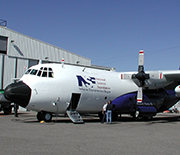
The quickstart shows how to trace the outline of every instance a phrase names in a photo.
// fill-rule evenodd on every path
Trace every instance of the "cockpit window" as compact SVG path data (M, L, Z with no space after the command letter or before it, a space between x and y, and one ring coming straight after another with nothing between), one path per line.
M52 68L49 68L48 77L49 77L53 78L54 74Z
M28 69L25 73L25 74L29 74L31 70L32 69Z
M35 69L29 69L24 73L26 74L35 75L41 77L46 77L53 78L54 77L54 73L52 69L53 68L45 67L41 67L39 70Z
M41 67L39 70L35 69L29 69L24 73L26 74L35 75L41 77L46 77L53 78L54 77L54 73L52 69L52 68L45 67Z
M44 70L42 74L42 77L47 77L47 71Z
M48 76L52 78L53 78L54 74L53 76L53 72L48 72L49 75Z
M39 69L37 76L41 76L42 71L40 70Z
M36 74L38 70L33 69L30 73L30 74L35 75L36 75Z

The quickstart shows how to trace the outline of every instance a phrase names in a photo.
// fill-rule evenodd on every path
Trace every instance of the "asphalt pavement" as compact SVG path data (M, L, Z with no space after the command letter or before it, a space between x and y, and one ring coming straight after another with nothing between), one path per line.
M97 115L83 116L85 124L73 124L68 117L65 117L61 115L58 117L54 117L52 122L48 123L40 123L37 121L35 112L30 111L28 112L20 112L18 118L14 117L14 115L4 115L0 112L0 151L1 155L13 154L14 155L29 155L33 154L40 155L47 155L51 154L56 155L74 154L83 155L109 154L142 155L150 155L155 154L162 155L175 155L180 154L180 114L173 113L167 114L163 113L159 114L150 121L134 121L130 116L126 115L111 124L101 124Z

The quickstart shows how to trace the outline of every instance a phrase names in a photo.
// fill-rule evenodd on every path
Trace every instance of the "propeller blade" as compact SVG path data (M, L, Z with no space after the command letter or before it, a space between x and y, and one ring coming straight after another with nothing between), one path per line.
M137 103L142 103L143 97L142 87L140 87L138 88L137 97Z
M144 73L144 52L145 51L141 50L139 52L139 58L138 69L138 73Z
M144 64L144 52L145 51L141 50L139 52L139 66L143 66Z
M144 52L145 51L141 50L139 52L139 64L138 62L139 66L143 66L144 64Z

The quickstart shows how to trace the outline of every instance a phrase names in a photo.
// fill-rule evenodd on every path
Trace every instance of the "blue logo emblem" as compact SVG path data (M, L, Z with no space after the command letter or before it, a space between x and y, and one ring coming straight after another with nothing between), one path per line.
M95 78L94 77L90 77L85 80L82 76L77 75L78 83L78 84L81 88L83 85L87 87L88 84L88 86L92 84L96 84Z

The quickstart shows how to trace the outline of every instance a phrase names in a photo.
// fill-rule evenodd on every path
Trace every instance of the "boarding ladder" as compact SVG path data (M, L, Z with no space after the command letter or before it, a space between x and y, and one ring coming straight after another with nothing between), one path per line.
M75 110L67 110L66 112L67 114L74 124L77 124L84 123L82 118L79 113Z

